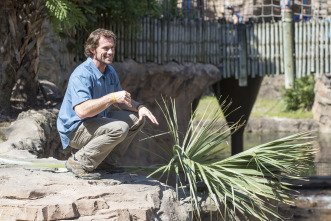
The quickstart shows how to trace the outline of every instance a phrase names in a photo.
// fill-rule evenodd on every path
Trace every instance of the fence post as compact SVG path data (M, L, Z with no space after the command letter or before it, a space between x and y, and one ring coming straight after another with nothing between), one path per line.
M239 24L238 27L239 45L239 64L240 68L239 75L239 86L247 86L247 50L246 31L246 26L243 24Z
M284 62L285 84L285 89L289 89L294 87L295 77L294 69L293 46L294 48L293 39L293 21L292 4L292 0L282 0L282 12L283 34L283 42Z

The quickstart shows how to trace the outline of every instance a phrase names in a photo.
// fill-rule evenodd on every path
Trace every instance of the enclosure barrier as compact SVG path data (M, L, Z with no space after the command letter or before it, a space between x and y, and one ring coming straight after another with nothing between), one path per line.
M222 23L215 21L209 21L182 19L175 19L171 21L166 20L154 19L146 17L141 22L141 26L123 25L111 25L104 23L102 27L108 28L114 31L117 36L117 44L116 48L115 61L122 62L126 59L132 59L140 63L153 62L151 63L163 64L169 62L176 62L180 64L188 62L197 63L212 64L218 67L221 71L223 78L235 77L237 79L242 79L245 85L245 78L259 76L280 74L284 73L283 56L283 43L282 22L268 23L253 23L236 25L229 23ZM295 45L295 50L292 55L295 57L296 69L296 77L300 77L315 74L318 76L323 73L330 73L331 67L330 57L331 47L331 22L323 21L311 21L307 23L298 22L294 24L295 35L294 39ZM82 52L78 52L77 56L82 59ZM100 23L94 26L100 27ZM86 38L82 39L82 45Z

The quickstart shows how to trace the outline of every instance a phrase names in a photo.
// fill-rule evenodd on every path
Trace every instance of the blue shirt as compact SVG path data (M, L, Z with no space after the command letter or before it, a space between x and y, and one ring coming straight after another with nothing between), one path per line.
M243 16L237 13L233 13L234 16L235 14L238 18L238 22L239 24L243 24L244 23Z
M118 77L114 69L108 64L103 75L96 66L90 56L87 60L77 67L74 71L70 77L67 88L61 107L58 117L57 122L57 128L60 135L61 141L64 149L68 147L71 136L74 130L85 120L91 118L87 118L83 120L79 118L73 108L78 104L79 104L90 99L96 99L110 93L122 90ZM110 107L107 108L107 109L92 118L98 118L105 117L109 111Z
M303 16L302 18L302 22L307 23L309 19L309 17L307 16ZM296 15L293 19L295 21L300 21L300 15Z

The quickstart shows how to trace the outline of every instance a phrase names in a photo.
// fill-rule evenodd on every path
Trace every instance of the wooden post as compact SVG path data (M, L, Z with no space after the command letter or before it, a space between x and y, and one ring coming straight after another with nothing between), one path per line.
M242 24L241 23L238 27L239 35L239 63L240 67L239 76L239 86L247 86L247 50L246 31L246 26Z
M282 11L283 33L283 43L284 61L285 83L285 89L289 89L294 87L295 79L294 67L293 48L293 21L292 4L291 6L292 1L290 0L282 0Z

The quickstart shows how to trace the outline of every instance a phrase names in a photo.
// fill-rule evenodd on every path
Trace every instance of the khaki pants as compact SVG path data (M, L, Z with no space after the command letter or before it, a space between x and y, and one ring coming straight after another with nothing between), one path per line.
M91 171L97 168L98 165L102 162L115 165L118 159L123 156L129 145L135 136L142 128L144 124L144 120L139 123L137 113L128 111L115 111L109 113L109 118L95 118L84 121L73 133L69 144L71 147L78 150L75 154L75 158L83 165L84 169Z

